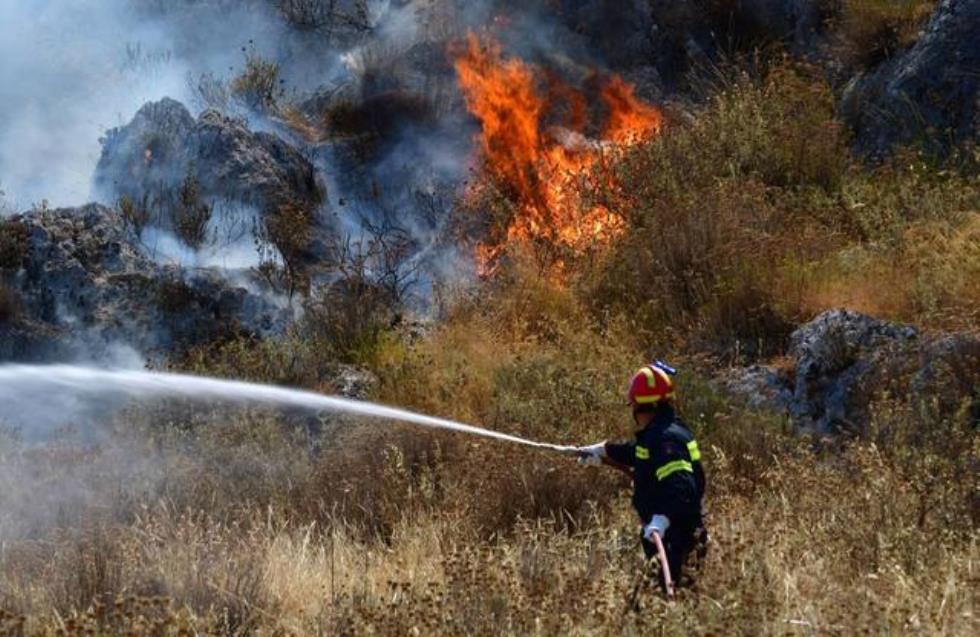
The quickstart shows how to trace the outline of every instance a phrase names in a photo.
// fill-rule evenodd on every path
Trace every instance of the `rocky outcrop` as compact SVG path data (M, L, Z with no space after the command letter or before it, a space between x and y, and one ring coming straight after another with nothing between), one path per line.
M6 269L4 286L18 298L18 312L0 324L0 359L29 360L50 357L105 357L111 348L122 345L147 355L239 331L267 335L283 331L291 313L268 299L229 282L212 270L183 270L174 266L161 266L146 256L135 234L116 211L94 204L82 208L34 211L5 221L26 230L20 266Z
M325 197L313 165L297 150L276 135L250 131L244 122L212 110L204 111L196 121L183 105L171 98L144 104L128 125L108 131L102 142L102 152L94 177L95 188L102 200L115 202L124 198L144 216L146 224L170 230L179 225L185 210L205 206L233 204L256 210L263 219L276 215L285 204L302 209L312 225L309 261L318 258L317 247L326 243L331 231L322 216L314 213Z
M922 335L913 327L889 323L849 310L831 310L797 329L791 336L788 353L793 366L788 372L760 365L728 371L718 383L732 393L745 397L750 405L788 414L799 429L819 432L862 431L869 419L868 406L886 391L899 399L912 395L936 400L940 408L951 412L966 405L980 416L980 337L969 334L954 334L935 337Z
M379 384L379 379L368 369L358 366L347 364L337 364L332 371L333 373L329 383L337 393L345 397L363 400L369 399L376 390Z
M727 392L744 398L746 403L752 408L774 411L786 411L793 397L792 388L788 378L777 370L767 366L757 364L742 368L735 368L728 370L717 379L717 384Z
M291 200L314 207L323 199L312 164L295 149L274 134L250 131L242 121L208 109L195 121L183 105L170 98L145 104L128 125L110 130L102 141L102 154L95 173L96 188L109 195L128 196L135 200L161 196L166 189L176 189L188 176L197 180L205 197L225 199L272 209Z
M820 315L809 323L797 329L791 336L789 354L795 361L792 398L788 410L798 425L819 431L829 431L842 428L856 429L865 418L864 409L874 393L876 379L889 362L909 354L919 333L911 327L894 325L862 314L845 310L833 310Z
M980 73L980 38L977 33L980 22L980 0L943 0L938 6L922 36L912 48L870 72L855 77L845 90L841 106L842 115L854 130L859 149L871 155L881 154L897 144L924 141L938 147L932 150L942 150L945 144L977 139L980 132Z

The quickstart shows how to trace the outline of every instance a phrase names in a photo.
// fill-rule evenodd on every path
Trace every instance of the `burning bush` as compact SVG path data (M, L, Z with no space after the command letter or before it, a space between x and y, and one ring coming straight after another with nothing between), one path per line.
M477 250L483 271L490 271L509 242L569 247L579 252L616 234L622 222L618 212L601 205L591 205L580 196L580 189L607 157L658 132L662 124L661 112L635 98L632 87L616 76L600 82L599 95L607 115L596 139L587 137L588 113L586 95L552 78L547 95L539 93L540 73L517 59L505 59L499 46L471 34L455 58L455 68L469 110L479 121L483 131L477 139L483 165L494 187L514 205L507 211L510 218L490 221L488 236Z

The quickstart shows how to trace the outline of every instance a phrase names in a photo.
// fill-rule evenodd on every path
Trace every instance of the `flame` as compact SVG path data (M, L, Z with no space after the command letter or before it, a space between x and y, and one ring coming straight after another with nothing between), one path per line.
M471 34L453 62L469 112L481 122L481 132L477 140L486 171L511 200L517 203L517 210L506 229L476 248L481 272L491 273L499 256L511 242L545 242L580 252L607 241L622 230L623 219L603 205L583 206L582 183L594 177L602 160L617 151L650 138L660 130L663 121L660 111L635 97L633 87L616 75L604 80L598 93L607 113L599 141L585 135L590 113L585 94L553 77L546 77L548 89L544 96L537 89L542 73L517 58L504 59L499 45ZM560 117L564 126L545 127L542 120Z

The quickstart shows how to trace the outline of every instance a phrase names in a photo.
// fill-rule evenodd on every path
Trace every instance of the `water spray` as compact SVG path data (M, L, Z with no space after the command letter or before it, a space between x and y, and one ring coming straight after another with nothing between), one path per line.
M72 365L34 365L0 364L0 422L7 418L30 419L29 404L39 405L65 397L77 400L106 398L120 395L131 398L184 398L196 400L208 399L242 403L254 403L296 407L313 411L331 411L405 422L431 428L448 430L571 455L577 454L575 448L530 440L517 436L384 405L284 387L208 377L136 370L114 370Z

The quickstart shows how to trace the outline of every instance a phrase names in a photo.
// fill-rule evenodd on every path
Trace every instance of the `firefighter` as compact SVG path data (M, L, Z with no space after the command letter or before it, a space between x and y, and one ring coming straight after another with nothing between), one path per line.
M658 361L638 369L630 381L626 397L638 429L635 433L635 442L601 442L590 446L575 448L580 463L590 465L607 464L632 473L633 483L632 503L639 516L642 527L641 541L648 560L657 556L654 534L662 541L673 582L679 582L684 561L691 550L696 547L702 558L707 539L702 518L702 502L705 486L705 478L701 462L701 454L693 434L676 413L674 403L675 394L674 369L662 362ZM669 594L666 582L660 583Z

